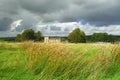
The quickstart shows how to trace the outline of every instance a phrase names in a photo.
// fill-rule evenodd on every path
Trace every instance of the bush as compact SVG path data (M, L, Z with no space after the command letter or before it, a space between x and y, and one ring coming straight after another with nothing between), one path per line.
M18 34L16 37L16 41L20 42L21 41L30 41L28 40L38 41L42 40L42 33L39 31L36 32L32 29L28 29L24 30L25 31L21 34Z
M91 41L94 42L109 42L113 43L118 40L117 39L116 37L112 35L108 35L107 33L94 33L92 36Z
M18 34L16 37L16 41L21 42L22 41L21 34Z
M27 29L26 31L25 29L21 36L22 40L22 41L33 40L35 39L35 35L33 34L35 34L34 30L30 29Z
M86 41L86 37L84 32L79 29L81 28L77 28L71 32L68 37L69 42L76 43L85 43Z
M35 34L36 41L38 41L42 40L42 33L39 31L38 30Z

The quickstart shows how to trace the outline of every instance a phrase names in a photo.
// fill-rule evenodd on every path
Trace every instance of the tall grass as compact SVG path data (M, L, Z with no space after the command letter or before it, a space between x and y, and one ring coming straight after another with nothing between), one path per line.
M119 66L120 62L120 45L115 45L111 47L110 47L109 51L105 51L100 48L98 55L97 55L92 58L87 58L85 54L84 53L74 54L68 51L68 49L66 45L62 44L48 44L40 43L28 42L24 42L22 46L22 50L24 50L24 53L26 57L27 67L26 65L26 70L30 71L34 73L34 75L37 75L39 80L99 80L105 78L109 78L110 76L111 75L117 73L120 68ZM105 55L107 54L104 52L109 52L109 55Z
M0 79L5 80L120 80L120 76L119 78L120 72L120 44L61 44L63 43L55 44L50 44L38 43L30 41L26 42L24 42L19 44L11 43L1 43L0 46ZM94 55L89 55L92 54ZM20 44L20 48L19 46Z
M116 44L115 43L114 48L111 49L110 59L109 62L109 66L106 72L106 76L109 77L117 75L115 74L120 74L120 44Z
M5 49L9 50L13 50L17 47L15 47L11 44L5 43L7 42L4 42L0 43L0 50L5 50Z

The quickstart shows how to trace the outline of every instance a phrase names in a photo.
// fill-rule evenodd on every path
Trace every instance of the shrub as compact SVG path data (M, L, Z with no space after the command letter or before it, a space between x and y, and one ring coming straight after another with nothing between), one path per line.
M79 29L81 28L77 28L71 32L68 37L69 42L76 43L85 43L86 41L86 36L84 32Z
M35 34L34 30L30 29L27 29L26 31L25 29L21 36L22 40L23 41L32 40L36 39L35 38L34 32Z
M28 40L38 41L42 40L42 33L39 31L36 32L32 29L28 29L24 30L22 34L18 34L16 37L16 41L20 42L23 41L30 41Z

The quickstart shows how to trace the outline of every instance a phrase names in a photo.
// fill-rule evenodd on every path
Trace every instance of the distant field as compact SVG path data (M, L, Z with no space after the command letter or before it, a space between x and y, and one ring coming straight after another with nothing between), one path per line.
M30 42L18 43L11 43L1 42L0 45L0 80L120 80L120 44L92 44L86 43L88 44L67 44L69 43L63 44L47 44Z
M15 37L6 37L4 38L0 38L0 42L15 42Z

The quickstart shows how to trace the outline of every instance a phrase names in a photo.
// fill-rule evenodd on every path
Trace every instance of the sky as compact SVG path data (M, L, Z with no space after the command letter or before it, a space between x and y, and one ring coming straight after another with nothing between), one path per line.
M44 35L57 35L66 36L74 29L78 27L82 30L88 35L91 35L96 32L106 32L110 34L116 35L120 35L120 4L119 6L120 0L0 0L0 37L6 37L17 36L15 35L21 33L26 29L33 29L36 31L40 30Z

